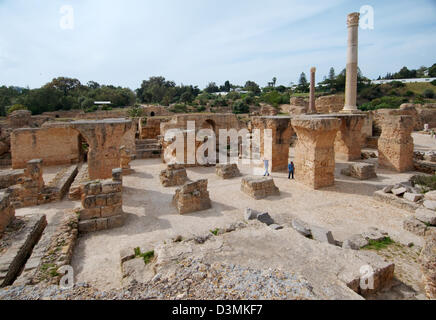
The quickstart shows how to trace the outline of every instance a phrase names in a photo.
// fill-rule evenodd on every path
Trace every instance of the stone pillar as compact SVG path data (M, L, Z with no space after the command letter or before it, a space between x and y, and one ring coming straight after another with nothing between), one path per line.
M315 83L316 79L315 76L316 72L316 68L314 67L309 71L311 72L310 83L310 94L309 107L308 114L315 114L317 113L315 101Z
M26 168L24 172L26 177L30 179L32 179L31 180L33 184L32 185L36 188L38 188L38 191L44 187L43 172L42 166L43 164L43 160L39 159L35 159L27 162Z
M130 164L131 158L132 158L130 150L125 147L127 146L121 146L120 149L120 165L123 172L123 175L128 175L132 173L131 167Z
M360 13L352 13L348 15L347 23L348 25L348 51L347 55L346 78L345 101L344 112L354 112L358 111L357 106L357 85L358 63L358 33Z
M14 220L15 216L15 210L10 201L10 194L4 191L0 191L0 234L4 231L9 224Z
M253 130L260 129L260 156L269 160L270 168L270 172L279 172L287 169L289 159L289 154L291 139L294 134L291 124L291 117L255 117L252 121ZM270 138L272 141L272 148L265 148L265 144ZM269 129L271 130L272 136L267 138L264 131ZM261 165L263 166L263 161Z
M295 152L295 174L296 180L315 189L334 185L335 160L334 141L340 126L340 120L335 118L302 117L297 119L292 119L292 125L296 132L298 137L298 141Z
M365 116L353 115L348 115L346 116L340 117L341 123L340 129L337 134L335 142L335 150L336 158L347 161L361 160L362 134L362 128L365 120Z
M411 134L413 130L413 118L410 116L389 116L382 123L382 133L378 141L379 161L379 166L399 172L413 171L414 167L413 159L414 153L414 142Z

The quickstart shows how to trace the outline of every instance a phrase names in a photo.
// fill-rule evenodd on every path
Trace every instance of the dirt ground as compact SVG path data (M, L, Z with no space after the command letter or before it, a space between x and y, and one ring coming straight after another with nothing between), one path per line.
M76 282L88 282L102 290L107 290L121 287L121 275L119 254L121 249L141 246L153 248L162 242L178 236L187 237L204 233L243 220L244 210L249 207L261 211L268 211L278 224L290 224L291 214L309 223L330 229L337 240L343 240L354 234L363 232L371 226L387 231L393 240L404 245L414 243L416 249L422 246L422 239L402 229L403 220L412 213L377 201L372 198L373 193L387 185L407 181L414 173L398 174L384 170L378 170L378 178L367 181L360 181L340 174L341 169L347 166L347 162L336 162L336 185L316 192L294 181L288 180L286 173L273 173L273 177L281 192L280 196L256 201L239 191L241 178L229 180L220 180L215 174L215 168L187 168L189 178L193 180L206 178L209 182L208 188L212 202L212 208L206 211L180 216L171 203L176 188L163 188L159 181L159 174L165 167L158 158L150 160L136 160L131 163L134 173L124 178L124 210L127 214L127 220L122 228L98 232L81 236L78 241L75 250L72 264L75 271ZM63 202L30 208L19 209L15 214L20 215L39 212L46 214L49 222L57 211L79 207L81 203L64 200ZM436 149L436 143L429 138L415 135L417 149L428 148L427 150ZM243 175L259 174L259 171L240 164L240 169ZM377 160L366 160L373 163ZM47 177L52 173L47 171Z

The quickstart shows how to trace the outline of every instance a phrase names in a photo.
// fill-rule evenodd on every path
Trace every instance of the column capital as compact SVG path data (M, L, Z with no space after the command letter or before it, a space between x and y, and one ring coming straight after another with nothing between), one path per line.
M348 27L358 26L359 24L360 17L360 13L356 12L352 13L350 13L347 17L347 23Z

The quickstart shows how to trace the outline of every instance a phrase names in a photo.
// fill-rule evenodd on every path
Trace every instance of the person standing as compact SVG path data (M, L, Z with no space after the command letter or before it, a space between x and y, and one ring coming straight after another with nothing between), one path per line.
M292 162L288 165L288 169L289 173L288 179L291 179L291 175L292 175L292 179L294 179L294 177L295 167L293 162Z
M264 176L270 176L269 169L269 160L265 158L264 157L264 162L265 172Z

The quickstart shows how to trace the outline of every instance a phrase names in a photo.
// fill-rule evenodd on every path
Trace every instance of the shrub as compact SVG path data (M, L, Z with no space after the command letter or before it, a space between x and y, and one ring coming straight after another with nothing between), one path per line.
M130 118L139 118L143 116L143 109L140 107L136 105L130 109L127 113Z
M435 94L433 90L431 89L426 89L423 94L424 97L426 98L433 99L435 96Z
M390 83L391 87L394 88L401 88L405 87L405 84L400 81L394 81Z
M94 112L98 110L98 107L94 105L95 106L90 106L92 107L86 108L85 111L84 109L85 113L90 113Z
M410 180L413 186L417 185L421 185L427 191L431 191L436 190L436 175L428 176L420 175L416 175L418 176L413 176Z
M236 114L240 114L249 113L249 107L245 102L241 100L238 100L233 103L233 113Z
M172 112L177 113L187 113L188 109L187 111L187 106L184 104L177 104L173 105L169 110Z
M434 81L430 82L433 86L436 86L436 80L432 80Z
M407 97L413 97L415 95L413 91L408 90L404 95Z
M241 97L240 93L236 92L237 91L233 91L229 93L228 93L226 97L228 98L226 99L233 100L235 100L233 101L240 99Z
M10 114L15 111L22 110L27 110L29 109L25 106L20 104L14 104L14 105L9 108L8 107L7 113Z

